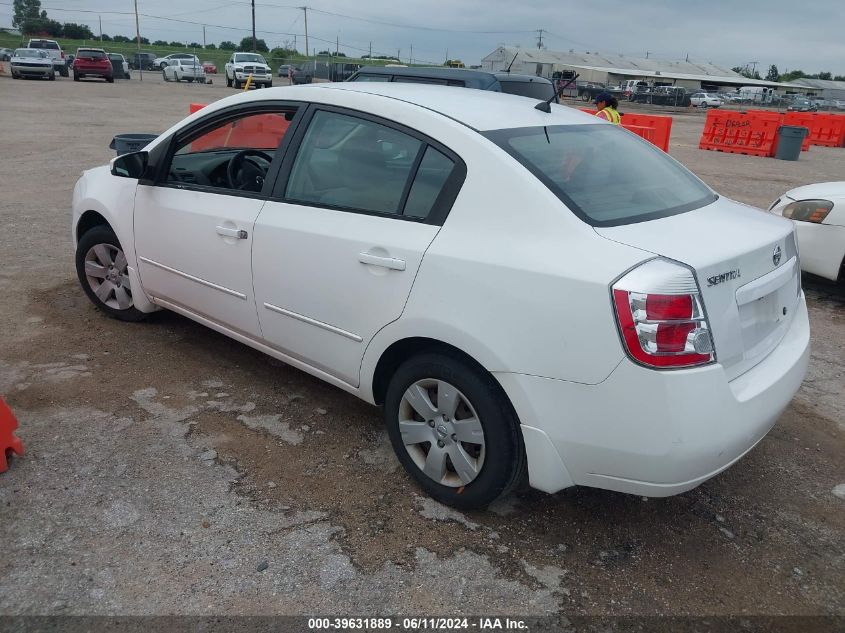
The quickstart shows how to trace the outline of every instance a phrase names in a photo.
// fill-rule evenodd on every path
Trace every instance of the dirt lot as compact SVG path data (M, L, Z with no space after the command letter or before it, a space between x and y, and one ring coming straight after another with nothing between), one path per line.
M0 76L0 224L0 389L19 416L27 454L0 478L0 614L374 614L378 613L663 614L845 614L845 501L831 492L845 480L845 289L806 278L813 333L813 354L808 379L770 435L739 464L693 491L670 499L646 499L590 489L573 489L551 496L523 489L484 513L458 514L425 498L396 465L377 410L334 388L169 312L135 325L112 321L93 309L74 279L69 222L71 191L81 170L107 162L111 137L120 132L162 131L187 114L188 102L213 100L232 93L219 78L214 86L163 84L157 74L142 82L15 81ZM723 194L753 205L766 206L784 191L799 184L844 178L845 150L814 147L796 163L697 150L703 115L694 112L675 116L671 153Z

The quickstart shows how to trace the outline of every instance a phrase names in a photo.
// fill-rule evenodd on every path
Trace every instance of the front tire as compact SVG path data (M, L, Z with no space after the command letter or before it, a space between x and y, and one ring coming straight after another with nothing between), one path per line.
M114 83L114 78L113 76L111 77L107 77L105 78L108 84L109 83Z
M229 89L230 88L233 86L233 80L228 77L230 76L226 75L226 85Z
M55 81L56 79L56 75L55 71L49 75L48 78L49 81Z
M87 296L97 308L109 316L124 321L137 322L146 318L146 314L136 309L134 304L126 257L116 236L110 227L103 225L98 225L86 232L80 239L77 246L75 259L78 278Z
M390 381L384 404L386 428L398 458L406 470L429 495L442 503L463 509L482 508L511 491L525 474L525 453L518 419L501 388L491 375L455 354L445 353L425 353L410 359L400 366Z
M233 86L236 90L240 90L242 87L242 83L236 78L234 78L233 81Z

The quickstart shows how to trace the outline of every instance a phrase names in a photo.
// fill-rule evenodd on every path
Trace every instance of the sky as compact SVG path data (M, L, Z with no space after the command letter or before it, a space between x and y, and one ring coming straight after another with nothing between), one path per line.
M826 71L845 76L845 38L841 35L845 17L844 0L816 0L800 3L789 0L627 0L566 3L560 0L369 0L365 2L322 0L298 0L308 3L308 28L310 49L334 51L336 38L340 40L340 51L354 57L368 52L372 44L373 54L398 55L404 61L442 63L447 57L474 64L501 45L537 48L538 29L543 29L543 45L550 50L610 53L671 59L712 62L727 68L754 63L764 77L770 64L776 64L781 73L798 68L808 73ZM239 41L251 32L250 0L138 0L142 35L152 40L201 42L206 23L206 42ZM97 33L101 16L103 33L135 36L134 0L41 0L51 19L87 24ZM304 11L292 0L256 0L256 30L271 48L295 40L299 50L304 52ZM0 26L11 27L12 0L0 0Z

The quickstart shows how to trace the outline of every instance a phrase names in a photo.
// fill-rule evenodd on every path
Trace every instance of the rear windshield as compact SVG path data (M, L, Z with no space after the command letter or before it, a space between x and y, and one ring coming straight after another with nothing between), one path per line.
M59 46L56 42L48 41L34 40L30 42L30 48L37 48L55 50L60 50Z
M537 127L498 130L484 133L529 170L583 220L594 226L610 226L633 223L681 213L704 206L718 198L707 186L682 166L656 147L618 126L598 124Z
M534 98L540 100L549 100L554 94L554 89L551 83L531 81L533 82L501 81L500 79L501 91L505 93Z
M83 49L79 49L77 52L77 57L81 58L100 59L106 59L106 54L102 51L91 50Z

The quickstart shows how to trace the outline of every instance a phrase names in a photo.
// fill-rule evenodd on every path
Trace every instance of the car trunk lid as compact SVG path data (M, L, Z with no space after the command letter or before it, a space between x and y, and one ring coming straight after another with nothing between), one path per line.
M718 362L722 364L729 378L733 379L752 368L774 349L783 337L795 313L800 293L800 267L792 223L727 199L722 198L704 208L656 220L612 227L596 227L596 232L603 237L683 263L693 268L697 277L712 333Z

